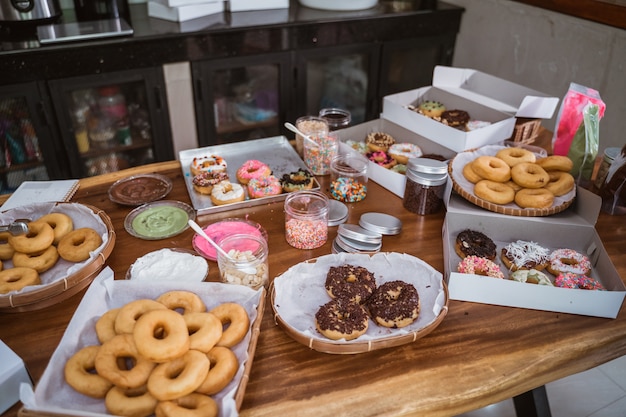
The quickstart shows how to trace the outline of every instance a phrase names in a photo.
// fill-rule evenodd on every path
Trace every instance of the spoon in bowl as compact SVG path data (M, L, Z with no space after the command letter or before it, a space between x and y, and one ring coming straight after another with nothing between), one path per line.
M311 144L311 145L318 146L317 142L316 142L297 128L296 126L289 122L284 122L284 126L291 131L301 136Z
M188 222L189 226L198 234L202 237L216 249L219 253L232 262L237 262L233 258L228 255L219 245L210 238L194 220L189 219Z

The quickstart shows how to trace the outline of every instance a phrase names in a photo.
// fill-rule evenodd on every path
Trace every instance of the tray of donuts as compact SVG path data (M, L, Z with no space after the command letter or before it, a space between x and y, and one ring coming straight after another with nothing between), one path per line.
M288 192L306 189L319 189L320 185L308 169L293 147L284 136L280 136L180 151L179 158L185 181L193 207L199 215L230 210L242 207L249 207L284 200Z
M78 203L57 202L59 203L35 203L5 211L1 214L2 224L9 224L15 221L25 221L28 227L28 233L13 235L7 231L0 236L0 257L2 264L0 275L0 312L20 312L36 310L61 302L85 288L94 279L105 263L114 248L116 235L110 218L105 212L95 207Z
M539 155L522 146L487 145L483 147L459 153L449 162L449 173L455 191L472 203L485 209L502 214L517 216L549 216L563 211L571 205L576 195L575 178L570 174L573 164L569 157L556 155L546 156Z
M265 302L266 289L253 290L247 287L216 283L185 282L177 279L156 281L147 286L144 282L129 280L115 280L113 271L106 266L87 290L35 389L21 393L22 409L19 415L87 415L92 416L125 415L131 416L184 415L192 411L201 416L236 416L242 403L257 344Z
M448 290L441 273L420 259L407 254L382 252L373 255L344 253L322 256L293 266L274 280L270 290L271 302L277 324L293 339L317 351L332 354L355 354L407 344L427 335L442 322L448 312Z

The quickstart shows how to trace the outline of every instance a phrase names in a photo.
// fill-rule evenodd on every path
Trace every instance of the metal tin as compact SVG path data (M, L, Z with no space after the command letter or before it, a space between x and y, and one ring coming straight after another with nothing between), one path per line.
M407 172L410 171L418 172L428 174L446 174L448 169L448 165L446 162L440 161L434 159L426 158L410 158L407 164Z
M343 223L347 220L348 216L348 207L343 203L337 200L329 199L329 213L328 226L336 226Z
M402 222L397 218L388 214L373 212L365 213L359 218L359 225L365 229L385 235L395 235L401 232L402 226Z
M374 253L379 252L382 246L382 242L374 244L370 243L361 242L345 237L346 236L337 235L335 239L337 245L345 251L352 253Z
M378 243L382 241L382 234L365 229L360 226L352 224L340 224L338 230L338 235L340 235L357 241L369 243Z

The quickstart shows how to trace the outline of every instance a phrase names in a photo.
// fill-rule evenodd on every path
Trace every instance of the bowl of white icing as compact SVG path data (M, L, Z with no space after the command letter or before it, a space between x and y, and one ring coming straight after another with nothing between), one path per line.
M199 282L203 281L207 278L209 271L209 266L207 260L201 256L197 255L194 251L182 248L166 248L151 252L137 259L128 269L126 275L126 279L139 280L149 282L170 280Z

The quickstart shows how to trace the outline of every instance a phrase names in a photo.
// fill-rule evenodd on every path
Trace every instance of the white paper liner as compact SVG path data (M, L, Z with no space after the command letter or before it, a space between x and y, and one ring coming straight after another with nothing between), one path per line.
M90 345L99 344L95 330L95 324L98 318L108 310L120 307L131 301L143 298L156 299L159 295L172 290L189 290L200 296L209 310L224 302L237 302L245 308L252 324L257 316L257 309L262 291L256 291L243 286L215 283L202 283L178 281L151 282L149 286L143 281L123 280L115 280L113 271L107 266L93 281L74 314L60 342L52 356L34 392L26 386L21 387L20 398L26 409L44 412L55 412L65 415L98 416L108 416L103 399L94 399L76 392L64 380L64 366L68 359L81 348ZM249 330L244 340L232 348L239 361L239 368L236 375L226 388L212 397L218 404L221 416L237 416L235 394L244 372L245 364L248 358L248 348L252 332Z
M420 330L433 322L438 316L445 304L445 296L442 274L420 259L407 254L389 252L372 255L344 253L328 255L316 258L316 262L305 262L295 265L274 280L275 292L274 308L279 316L293 328L306 337L329 343L359 343L395 335L399 336ZM392 329L377 325L370 319L367 332L355 340L347 341L332 341L319 334L315 327L315 314L320 306L331 300L325 289L326 276L330 267L345 264L357 265L366 268L375 275L377 286L389 281L400 280L414 285L419 294L421 309L417 320L409 326L398 329Z
M87 264L91 262L101 252L108 242L108 230L106 225L99 216L88 207L78 203L68 203L58 204L53 202L51 203L37 203L18 207L1 214L0 219L0 224L9 224L15 220L26 218L34 221L44 215L51 213L60 212L65 214L72 218L74 229L86 227L94 229L102 238L102 244L94 251L90 253L90 258L82 262L76 263L67 261L59 257L55 265L49 270L40 274L41 284L37 285L27 286L18 291L14 291L9 294L1 295L6 297L41 289L42 287L63 279L79 271ZM4 269L8 269L13 267L12 261L8 260L4 262Z

